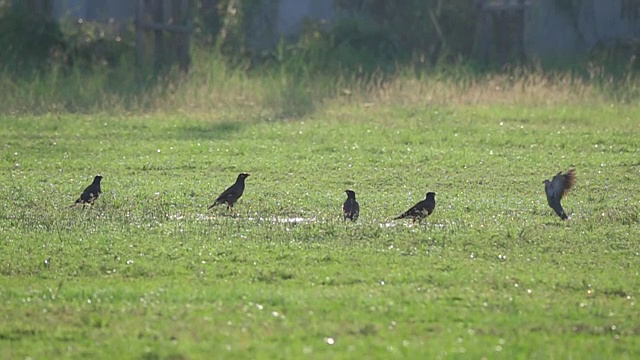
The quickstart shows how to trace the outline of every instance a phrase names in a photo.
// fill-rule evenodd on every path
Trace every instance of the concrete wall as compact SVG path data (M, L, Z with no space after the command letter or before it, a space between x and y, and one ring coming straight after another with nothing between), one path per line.
M255 11L255 15L247 27L249 33L248 44L251 48L268 49L276 46L281 36L288 39L294 39L301 29L302 22L307 18L330 21L335 15L334 0L269 0L261 8ZM54 0L54 15L58 18L81 18L87 21L106 21L111 18L115 20L132 20L134 15L136 0Z
M132 19L134 15L136 1L132 0L54 0L54 16L58 18L63 18L70 17L74 19L81 18L90 21L106 21L112 18L115 20L123 20Z
M289 37L294 36L299 32L301 23L306 18L330 20L334 18L335 12L333 0L279 0L279 5L276 26L277 35L281 35Z
M331 21L335 15L334 0L272 0L264 5L257 13L248 26L248 46L255 49L269 49L274 48L278 44L280 37L290 40L294 40L301 30L303 22L307 19L322 20Z
M623 0L584 0L581 7L573 15L559 12L553 3L554 0L539 0L530 6L526 13L524 43L526 56L553 62L561 62L570 61L585 54L599 41L607 42L619 38L640 36L640 20L623 12Z
M625 0L591 0L585 2L585 6L581 8L578 25L588 47L592 47L597 41L623 37L640 36L640 19L635 19L629 11L623 14L623 3Z
M548 61L570 61L584 54L599 41L607 41L622 37L640 36L640 19L631 15L627 16L623 13L623 3L629 0L582 0L580 9L573 14L560 13L552 0L528 1L530 5L525 13L525 20L523 46L527 57L539 58ZM270 49L276 46L281 36L288 39L294 39L301 29L302 22L308 18L330 22L336 15L334 0L272 0L265 3L262 9L258 9L248 25L248 46L257 49ZM117 20L128 20L133 18L136 0L55 0L54 14L59 17L68 16L90 20L106 20L110 18ZM492 31L489 27L483 31Z

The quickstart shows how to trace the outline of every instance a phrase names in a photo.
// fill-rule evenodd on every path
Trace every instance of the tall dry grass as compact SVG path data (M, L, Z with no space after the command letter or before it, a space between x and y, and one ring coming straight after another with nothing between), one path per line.
M95 112L120 113L180 113L207 118L236 115L250 117L293 117L305 115L323 107L357 103L406 106L512 105L517 106L542 106L626 103L636 101L639 96L637 77L631 76L615 81L600 72L583 75L567 72L549 73L539 69L517 69L501 73L477 74L464 67L425 71L408 68L393 74L346 75L309 73L299 70L305 65L293 64L300 68L291 70L291 64L269 70L246 70L240 67L231 67L217 56L196 52L191 71L188 75L172 74L164 79L141 81L132 66L116 69L98 69L89 73L76 71L64 72L55 68L48 72L27 78L17 78L9 74L0 74L0 113Z

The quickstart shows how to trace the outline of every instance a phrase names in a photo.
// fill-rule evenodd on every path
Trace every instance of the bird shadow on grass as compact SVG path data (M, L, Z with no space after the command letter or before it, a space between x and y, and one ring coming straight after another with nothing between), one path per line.
M219 122L204 124L182 126L176 133L176 137L188 139L198 139L205 140L222 139L227 137L234 133L239 133L247 124L242 122L222 121L224 122Z

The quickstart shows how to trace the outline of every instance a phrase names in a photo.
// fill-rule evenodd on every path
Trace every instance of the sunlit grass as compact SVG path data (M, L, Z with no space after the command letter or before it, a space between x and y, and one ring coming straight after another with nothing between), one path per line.
M457 82L435 76L416 79L405 73L378 83L341 80L310 83L281 75L261 77L232 69L216 72L196 67L190 78L125 100L117 95L91 100L97 87L87 86L80 98L72 80L65 95L54 88L46 95L42 84L2 98L0 186L0 358L204 358L340 358L439 357L502 358L638 358L637 292L639 281L640 108L602 92L589 82L532 74L517 80L501 75ZM572 166L578 170L578 185L562 203L572 219L563 223L546 204L542 181ZM232 217L221 206L209 212L205 207L244 170L252 174ZM423 198L426 191L436 191L437 208L422 224L389 220ZM97 173L103 174L103 194L92 208L69 207ZM340 210L346 187L356 190L362 213L356 223L343 223Z

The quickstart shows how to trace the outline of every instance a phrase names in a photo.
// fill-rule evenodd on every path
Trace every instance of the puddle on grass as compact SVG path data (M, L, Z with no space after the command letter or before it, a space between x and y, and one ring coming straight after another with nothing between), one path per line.
M322 223L326 223L327 219L323 218L319 220L318 218L314 217L309 218L298 216L280 217L276 216L266 217L249 217L230 215L198 214L195 220L204 221L208 221L225 219L240 220L259 222L269 222L275 224L299 224ZM398 226L404 226L408 228L436 227L439 228L444 228L446 224L442 223L427 223L395 221L387 221L377 224L381 228L394 228ZM168 215L169 220L175 220L180 221L186 219L185 215L179 214Z
M317 217L308 218L300 217L245 217L241 216L217 215L210 215L200 214L197 216L197 220L214 220L227 218L228 219L241 220L252 221L277 223L286 224L311 223L317 223ZM177 216L172 219L179 220L183 219L185 217Z
M296 223L314 223L318 221L315 217L311 218L295 217L282 217L256 218L252 218L250 217L246 220L255 221L266 221L274 223L283 223L287 224Z
M404 226L409 228L432 227L444 228L446 224L438 223L423 223L415 222L417 223L410 222L388 221L379 224L380 229L381 228L393 228L399 226Z
M183 220L186 218L182 215L178 214L171 214L173 215L169 215L168 218L170 220Z
M390 228L398 226L398 223L391 221L390 222L386 222L382 223L379 224L379 227L384 228Z

